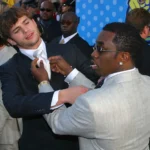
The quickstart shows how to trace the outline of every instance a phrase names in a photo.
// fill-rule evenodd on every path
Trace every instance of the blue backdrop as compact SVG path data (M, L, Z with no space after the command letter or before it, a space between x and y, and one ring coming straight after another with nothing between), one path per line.
M128 0L76 0L76 13L80 18L80 23L78 29L78 31L81 37L85 39L90 45L92 45L94 44L98 34L101 30L105 24L116 21L119 22L124 22L128 5Z

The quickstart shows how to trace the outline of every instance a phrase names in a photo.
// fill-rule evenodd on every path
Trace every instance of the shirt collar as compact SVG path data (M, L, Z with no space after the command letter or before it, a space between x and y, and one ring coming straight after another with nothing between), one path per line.
M132 69L127 70L114 73L113 73L109 75L105 78L104 82L107 82L105 81L112 77L120 74L129 72L134 71L137 69L135 67Z
M61 40L64 39L64 44L65 44L74 37L77 33L77 32L73 34L65 38L64 38L63 34Z
M38 48L36 49L23 49L21 48L19 49L21 53L33 60L36 58L34 57L33 56L34 52L37 50L42 49L44 52L44 54L46 57L47 58L46 46L43 40L42 40Z

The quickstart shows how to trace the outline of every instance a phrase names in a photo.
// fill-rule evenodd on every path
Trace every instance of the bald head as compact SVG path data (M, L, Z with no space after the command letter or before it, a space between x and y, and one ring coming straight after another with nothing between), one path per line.
M78 22L79 24L79 19L75 13L73 12L67 12L63 14L60 21L61 25L61 29L64 36L65 37L69 36L77 32Z
M53 16L53 11L54 7L52 2L51 4L51 2L46 0L47 1L43 1L41 4L40 9L40 15L43 20L50 20Z
M62 18L66 18L73 21L77 21L79 24L79 19L77 15L73 12L65 12L62 16Z
M51 2L52 1L46 0L41 3L41 7L44 6L46 6L50 8L54 9L53 3Z

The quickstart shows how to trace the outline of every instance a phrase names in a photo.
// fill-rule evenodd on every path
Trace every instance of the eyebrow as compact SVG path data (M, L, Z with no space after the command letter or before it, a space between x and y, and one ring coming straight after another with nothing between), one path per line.
M14 31L20 28L21 27L17 26L16 28L12 30L12 32L16 32ZM24 23L30 18L27 18L23 20L22 23Z

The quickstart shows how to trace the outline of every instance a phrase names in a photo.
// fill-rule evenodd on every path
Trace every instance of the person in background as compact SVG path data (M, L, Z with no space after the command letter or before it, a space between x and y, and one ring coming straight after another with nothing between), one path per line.
M75 0L63 0L65 1L60 1L60 4L57 15L56 16L56 20L59 21L60 21L62 14L69 11L75 12Z
M70 43L75 45L89 60L91 57L91 53L93 52L93 48L83 39L80 36L77 32L78 25L80 21L79 18L74 12L67 12L63 14L60 21L61 26L62 36L56 38L50 43L56 43L65 44Z
M2 97L1 82L0 80L0 150L19 150L18 143L18 141L21 135L22 125L22 120L20 119L16 119L11 117L5 107L3 103ZM0 36L0 66L7 62L15 53L16 55L16 50L12 47L10 46L8 46L4 45L6 44Z
M59 0L51 0L51 1L53 4L55 8L55 12L58 12L59 4Z
M23 0L23 3L22 1L25 10L30 14L28 15L32 15L31 16L36 22L40 19L40 15L37 13L39 9L38 8L38 2L34 0Z
M42 2L40 8L40 20L38 22L39 27L40 25L41 31L40 29L41 33L41 37L43 38L44 42L48 43L52 41L55 37L60 36L62 34L61 31L59 22L56 21L53 17L53 12L54 8L53 4L49 1L45 0L47 1Z
M131 25L135 27L138 31L145 44L144 45L144 46L141 52L139 51L137 59L135 63L136 63L136 66L142 74L150 76L150 58L149 60L150 54L150 47L146 41L145 40L148 36L150 32L150 13L146 10L143 8L136 8L132 10L126 15L126 23Z
M62 6L62 12L61 10L62 14L69 11L75 12L75 0L65 0L67 1L63 3Z

